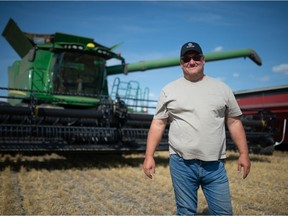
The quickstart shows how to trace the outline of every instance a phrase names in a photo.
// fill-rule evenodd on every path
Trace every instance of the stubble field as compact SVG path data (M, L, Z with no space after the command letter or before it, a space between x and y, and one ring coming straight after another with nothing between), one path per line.
M157 169L155 178L151 180L145 177L142 168L144 154L111 155L79 154L61 156L56 154L33 156L0 154L0 215L7 215L171 215L175 214L175 205L169 170L168 152L157 152L156 157ZM246 180L242 180L237 171L237 153L228 152L229 157L226 162L226 168L229 176L234 215L288 215L288 152L276 152L271 156L251 155L252 165L251 173ZM208 214L207 204L201 191L199 193L198 214Z

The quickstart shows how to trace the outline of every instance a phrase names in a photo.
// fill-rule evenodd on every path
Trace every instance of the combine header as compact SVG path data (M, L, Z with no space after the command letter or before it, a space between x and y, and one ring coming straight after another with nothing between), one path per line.
M179 65L179 57L126 64L125 59L110 48L97 43L93 39L84 37L60 33L50 34L35 34L22 32L15 22L11 18L2 34L22 59L15 62L8 70L8 88L0 88L4 91L8 91L8 96L1 96L7 99L7 103L2 102L0 106L0 151L47 151L51 152L64 151L85 151L108 152L144 151L146 146L146 138L153 115L147 114L148 104L147 91L142 92L142 97L132 97L128 94L123 97L119 94L120 80L115 80L110 96L108 89L107 76ZM260 150L274 144L272 132L269 125L263 124L263 120L268 123L265 115L259 115L259 118L243 119L250 146L256 146ZM233 51L205 54L206 62L233 58L248 57L259 65L263 64L255 51L251 49L242 49ZM167 128L158 150L168 150ZM115 59L119 61L119 65L107 66L106 60ZM130 103L133 98L138 101ZM139 104L143 106L137 108Z

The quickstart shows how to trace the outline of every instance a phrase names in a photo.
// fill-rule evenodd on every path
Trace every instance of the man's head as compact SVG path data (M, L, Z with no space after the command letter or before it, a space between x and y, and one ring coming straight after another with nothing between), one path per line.
M181 49L180 56L181 57L183 57L186 53L190 51L190 52L193 51L198 53L199 54L203 54L202 50L199 44L195 42L188 42L184 44Z
M204 76L204 70L205 58L203 54L202 50L199 44L195 42L186 42L182 47L180 53L180 64L183 71L184 75L185 78L191 81L197 81L201 80Z

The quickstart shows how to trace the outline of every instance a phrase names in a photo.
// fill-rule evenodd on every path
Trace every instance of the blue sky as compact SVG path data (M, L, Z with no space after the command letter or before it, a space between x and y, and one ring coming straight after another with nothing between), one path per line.
M122 41L122 45L115 50L121 52L127 63L161 58L178 57L180 48L186 41L196 41L201 45L204 53L250 48L255 50L261 57L263 65L259 66L249 59L233 59L206 63L205 70L207 75L220 79L231 87L235 91L284 85L288 85L288 24L288 2L250 1L158 1L104 1L89 1L85 2L75 1L32 2L18 1L14 2L2 1L0 5L0 26L1 34L10 17L14 19L21 29L26 32L37 33L51 33L60 32L84 36L92 38L97 42L109 47ZM168 83L183 75L180 66L162 69L140 72L117 76L123 81L135 80L139 82L142 89L149 86L151 99L157 99L162 88ZM20 58L1 35L0 40L0 87L7 87L7 67ZM111 87L115 76L110 76L109 81Z

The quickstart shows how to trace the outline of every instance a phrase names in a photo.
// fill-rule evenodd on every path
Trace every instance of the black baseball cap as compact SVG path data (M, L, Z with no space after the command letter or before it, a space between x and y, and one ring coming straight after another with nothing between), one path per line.
M186 53L189 51L194 51L200 54L204 54L202 52L202 50L199 44L195 42L188 42L184 44L181 49L180 57L181 57Z

